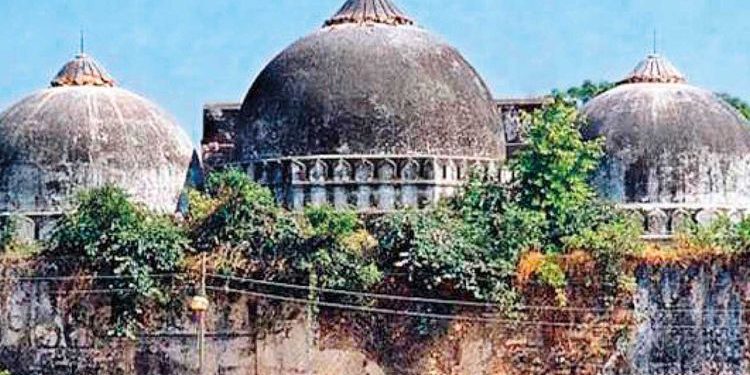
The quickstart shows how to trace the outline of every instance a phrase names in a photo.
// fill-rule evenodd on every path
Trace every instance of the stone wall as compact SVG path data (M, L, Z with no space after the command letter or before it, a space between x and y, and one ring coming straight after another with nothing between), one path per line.
M273 325L263 324L269 306L250 298L220 293L211 297L214 303L207 324L205 374L259 375L420 374L472 375L481 374L609 374L687 375L746 374L748 369L747 327L744 310L750 291L750 269L744 266L719 263L681 267L639 267L634 298L601 313L594 286L571 283L567 309L528 311L518 324L501 320L485 311L463 311L464 321L443 322L409 316L336 311L322 308L311 321L305 309L288 305ZM87 295L71 299L71 287L48 281L5 284L0 311L0 363L16 374L149 374L197 374L197 345L194 322L186 313L170 317L134 341L106 337L106 296ZM540 290L529 292L529 303L545 300L550 291ZM404 310L413 310L416 306L400 306ZM470 321L480 317L493 321Z

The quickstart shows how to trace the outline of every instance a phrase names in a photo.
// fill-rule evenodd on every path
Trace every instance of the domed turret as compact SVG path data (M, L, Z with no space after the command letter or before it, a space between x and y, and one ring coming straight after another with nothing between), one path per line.
M291 45L273 60L258 77L247 94L241 110L245 121L238 131L238 157L244 160L284 156L360 154L425 154L447 156L474 156L500 159L504 157L503 140L498 134L499 121L492 102L490 92L476 72L454 48L424 30L413 25L413 21L388 0L348 0L337 14L325 22L323 28Z
M0 115L0 212L35 213L56 213L68 209L72 198L78 191L113 183L123 188L137 200L155 209L172 211L184 182L191 157L191 144L184 132L163 110L147 100L126 90L116 87L115 82L101 65L88 55L80 54L65 65L51 82L51 87L32 94L13 105Z
M735 109L711 92L688 84L684 76L665 58L657 55L650 55L614 88L591 100L583 110L589 121L589 129L584 133L589 138L606 137L606 158L596 182L603 195L620 202L643 203L684 203L710 205L750 205L750 130L746 121Z

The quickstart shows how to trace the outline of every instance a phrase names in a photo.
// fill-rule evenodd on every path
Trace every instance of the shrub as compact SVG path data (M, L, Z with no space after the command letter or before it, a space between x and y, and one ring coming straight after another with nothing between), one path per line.
M251 181L245 173L237 170L228 170L210 175L207 184L206 194L200 194L192 199L190 216L194 231L194 243L197 250L213 253L214 266L219 272L230 273L240 272L253 277L282 280L293 283L311 283L322 287L360 290L371 286L380 281L381 275L375 262L373 251L375 241L365 230L356 213L352 211L337 211L330 207L309 207L300 215L295 215L280 207L269 190Z
M191 205L190 217L194 249L199 251L217 254L215 267L221 272L229 272L240 271L253 276L263 277L285 267L286 259L284 253L291 250L301 235L300 230L292 215L278 206L270 190L251 181L247 175L238 170L229 170L211 174L207 181L207 192L196 200L199 204Z
M328 206L306 208L301 219L304 230L303 239L292 255L296 274L291 278L298 278L303 277L309 279L312 275L318 286L351 290L363 290L371 287L381 281L382 274L377 265L376 252L377 242L364 228L356 213L352 211L338 211Z
M165 304L169 301L169 293L163 288L168 281L155 275L159 274L179 272L188 243L185 233L168 218L152 213L140 206L130 202L127 195L121 189L108 186L86 192L79 196L76 210L62 218L52 235L52 245L46 252L62 272L72 274L83 272L93 275L123 277L94 282L94 287L118 290L111 301L116 335L131 335L147 313L146 306L154 302ZM60 255L73 260L57 260Z
M681 228L677 228L677 239L678 245L683 247L710 250L728 254L733 254L746 253L750 248L750 219L745 219L738 222L734 222L726 215L721 215L707 224L700 224L693 221L686 222Z
M599 216L599 220L591 223L590 227L564 239L565 246L568 251L583 250L591 254L597 265L597 274L591 276L597 276L606 296L613 297L619 289L624 289L624 269L626 258L631 255L636 255L642 252L646 246L640 239L643 229L637 220L611 206L602 204L599 209L603 212Z
M515 298L511 284L513 274L514 260L507 260L478 243L476 234L472 228L453 212L445 207L440 207L430 212L407 211L390 214L379 221L376 226L377 236L380 242L381 262L389 266L396 274L402 274L413 290L431 295L460 297L509 304Z
M524 287L534 281L539 285L549 287L554 289L556 302L560 305L564 305L567 301L566 294L567 280L567 276L560 262L559 256L555 254L543 254L537 251L525 252L518 263L517 274L517 282L520 287Z
M459 213L475 243L487 249L492 254L494 259L501 259L514 267L520 253L525 250L542 247L546 231L544 218L543 214L526 209L517 204L508 188L497 184L493 181L483 180L480 175L474 174L470 179L460 195L452 201L452 208Z

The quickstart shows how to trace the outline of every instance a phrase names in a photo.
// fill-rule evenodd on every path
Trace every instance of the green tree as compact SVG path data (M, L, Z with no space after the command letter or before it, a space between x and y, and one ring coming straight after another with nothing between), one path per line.
M598 211L594 204L596 193L589 183L591 175L597 168L603 153L603 139L584 140L580 132L583 122L576 109L558 96L554 103L529 115L527 134L527 147L517 154L510 164L514 177L512 183L518 203L523 208L544 214L547 225L549 244L558 251L561 249L562 239L591 224Z
M750 120L750 104L739 98L731 95L727 93L717 93L717 96L724 100L733 107L741 113L746 120Z
M614 87L616 84L606 81L602 81L595 83L590 80L586 80L579 86L571 87L564 91L557 90L553 90L553 96L562 97L567 101L578 106L584 105L589 101L600 94Z
M509 263L500 262L492 259L489 249L477 244L471 230L452 210L443 206L429 212L408 211L396 212L386 216L377 223L376 235L380 242L381 256L381 264L388 265L392 273L402 275L403 286L409 286L413 293L430 296L474 299L479 300L510 303L515 297L509 282L513 266Z
M590 226L585 228L565 239L565 246L568 251L583 250L591 254L596 263L599 272L597 276L604 292L605 296L611 297L615 295L620 287L624 285L623 274L625 263L625 257L629 255L636 255L644 249L645 245L640 239L643 228L638 220L610 205L604 205L602 213Z
M543 214L523 208L514 199L512 192L505 186L498 184L493 181L483 179L479 174L474 174L468 181L461 194L452 200L452 206L466 225L467 232L476 244L488 250L491 259L513 269L521 252L533 248L538 248L542 246L545 233L545 224Z
M208 179L206 195L192 194L190 219L194 228L194 247L198 250L212 253L218 261L214 266L222 273L240 273L254 277L306 284L314 280L317 286L346 289L364 289L380 281L381 276L374 257L375 240L366 231L357 214L352 211L338 211L328 206L307 208L301 214L289 212L277 204L271 192L266 188L254 183L244 172L237 170L228 170L211 174Z
M698 223L692 220L687 221L679 228L677 228L677 236L678 242L688 247L713 250L728 254L746 254L750 249L750 219L747 218L736 222L726 215L721 215L709 223Z

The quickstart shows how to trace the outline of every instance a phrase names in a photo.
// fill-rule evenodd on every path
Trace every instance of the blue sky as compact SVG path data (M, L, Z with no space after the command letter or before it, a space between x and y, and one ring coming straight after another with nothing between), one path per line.
M96 57L123 86L157 102L174 115L197 143L201 133L201 110L204 102L241 101L255 76L269 60L291 42L320 26L323 21L340 7L344 0L51 0L0 0L0 109L6 107L30 92L45 87L58 68L77 51L79 29L85 29L87 51ZM744 0L394 0L423 26L454 44L478 70L498 97L534 95L580 83L583 79L618 79L651 49L653 28L657 28L659 49L697 85L750 99L750 5Z

